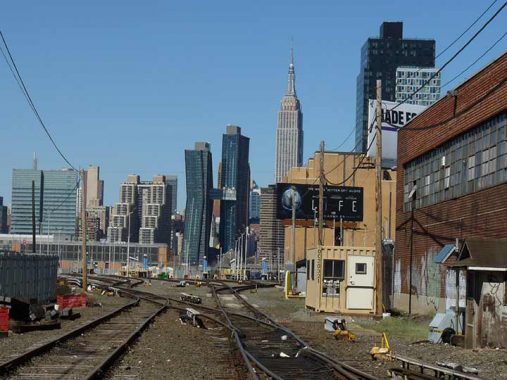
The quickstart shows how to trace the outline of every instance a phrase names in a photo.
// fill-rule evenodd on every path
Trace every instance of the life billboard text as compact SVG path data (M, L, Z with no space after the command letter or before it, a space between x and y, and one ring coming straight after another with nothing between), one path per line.
M319 185L312 185L285 183L277 183L277 219L292 219L292 207L293 201L295 206L295 214L296 219L301 219L312 220L318 217L319 197ZM324 186L324 219L350 221L363 221L363 187L328 186Z

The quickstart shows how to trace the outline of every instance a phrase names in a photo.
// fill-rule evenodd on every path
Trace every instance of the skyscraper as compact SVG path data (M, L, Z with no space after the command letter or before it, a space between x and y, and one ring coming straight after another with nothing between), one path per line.
M130 241L143 244L164 243L170 245L171 237L171 200L172 196L171 192L171 188L164 175L160 175L154 176L153 181L141 181L138 175L129 175L126 182L120 186L120 201L115 205L111 219L111 224L108 230L108 240L114 242L127 240L129 235L129 227L130 229Z
M260 222L260 229L258 249L260 257L270 258L271 264L272 265L279 262L283 265L284 251L284 229L281 220L277 219L277 195L275 185L271 185L268 187L261 189Z
M206 142L196 142L194 150L185 150L186 189L187 195L185 214L184 241L183 246L183 259L188 260L188 264L194 266L199 265L203 258L208 257L212 210L212 201L210 195L211 189L213 188L212 157L210 149L210 144Z
M8 210L7 206L4 206L3 201L3 197L0 196L0 233L8 233Z
M36 233L51 234L57 233L74 236L76 231L76 198L78 178L78 173L72 169L52 170L40 170L36 169L14 169L12 184L12 219L11 234L32 234L32 180L35 184L35 207Z
M248 225L248 217L250 182L249 149L249 138L241 134L241 128L233 125L228 125L222 141L222 158L221 183L223 195L220 206L220 244L224 253L234 247L234 243L236 239L245 229Z
M295 80L295 71L293 55L291 53L291 62L289 65L288 84L286 93L281 102L281 108L278 114L278 121L276 143L276 161L275 182L281 182L290 168L302 165L303 157L303 116L299 100L296 95Z
M137 187L137 209L140 221L139 238L139 243L143 244L164 243L170 245L171 241L172 187L168 182L164 175L154 176L153 181L141 181Z
M431 68L435 66L435 40L403 39L403 22L383 22L380 28L380 38L368 38L362 47L360 72L357 77L356 108L355 150L361 152L367 152L368 116L368 100L376 98L376 79L382 80L382 100L395 101L396 91L396 69L401 66L415 66L423 68Z
M174 215L177 213L177 195L178 179L176 175L166 175L166 180L169 185L171 188L171 204L172 210L171 214Z
M396 71L396 87L395 98L396 102L404 101L408 104L414 104L424 106L429 106L436 102L440 98L441 82L441 76L437 68L403 67L398 67ZM410 98L409 97L418 89L423 85L426 86L423 88Z
M250 190L249 207L249 224L258 224L260 216L261 194L261 190L254 180L252 181L251 192Z
M86 208L103 206L103 199L104 181L100 179L100 167L90 165L86 172Z
M130 234L130 241L134 242L138 242L139 214L137 210L138 205L137 188L140 182L139 175L129 175L126 182L120 185L120 198L118 203L113 208L107 235L108 241L113 242L127 241Z

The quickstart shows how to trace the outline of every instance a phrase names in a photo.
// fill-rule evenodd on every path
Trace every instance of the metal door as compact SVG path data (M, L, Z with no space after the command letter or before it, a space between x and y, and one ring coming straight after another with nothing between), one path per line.
M373 309L374 287L374 258L370 256L349 256L347 262L347 309Z

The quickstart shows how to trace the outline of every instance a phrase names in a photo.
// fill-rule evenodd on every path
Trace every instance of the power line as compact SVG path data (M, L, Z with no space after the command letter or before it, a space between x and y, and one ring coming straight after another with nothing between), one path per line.
M502 87L507 83L507 79L503 79L500 83L497 84L493 87L485 94L480 98L476 100L476 101L445 120L441 122L434 124L426 126L415 128L410 125L403 127L396 127L400 131L412 130L417 131L431 129L436 128L447 123L452 120L457 118L463 114L474 108L475 106L488 98L493 95L496 91Z
M342 147L348 140L351 137L355 130L355 126L342 142L339 146L336 147L331 149L331 150L336 151Z
M487 13L497 1L498 0L494 0L481 15L477 17L471 25L455 39L435 57L435 59L439 57L443 54L450 48L459 40Z
M330 173L336 169L345 162L345 157L343 157L343 159L332 168L325 173L324 172L324 176ZM354 147L351 152L355 151L359 146L362 142L363 141L358 141ZM369 130L371 129L375 122L375 119L373 119L368 129ZM371 145L367 148L367 152L370 149Z
M55 211L59 209L66 201L78 188L80 184L79 178L74 187L65 197L57 206L51 209L43 209L46 211L50 213L51 214Z
M490 47L468 66L458 74L441 86L443 88L450 84L467 71L486 55L488 53L507 35L507 31L502 36L493 43Z
M9 58L8 60L2 48L2 53L12 73L28 103L33 112L52 144L58 153L63 159L73 170L78 171L70 162L67 158L62 152L54 140L51 134L43 121L36 107L24 82L21 76L7 43L1 30L0 31L0 36L7 52Z
M349 176L344 180L340 182L336 183L334 183L330 181L324 176L326 183L335 186L340 186L344 184L351 178L352 178L359 169L367 156L367 155L368 154L364 153L360 160L358 164L353 170ZM370 149L374 142L376 138L376 134L371 141L367 148L367 152Z
M418 88L407 97L403 100L395 105L390 111L394 110L403 104L410 100L439 74L447 66L476 38L498 15L507 5L507 0L483 25L455 54L449 59L426 81Z

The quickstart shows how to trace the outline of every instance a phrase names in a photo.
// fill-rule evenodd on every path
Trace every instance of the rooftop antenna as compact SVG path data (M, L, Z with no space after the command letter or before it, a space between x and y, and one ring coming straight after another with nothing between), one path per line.
M292 36L291 39L291 65L294 65L294 41Z
M34 152L33 155L32 164L32 168L33 170L37 170L37 159L36 152Z

